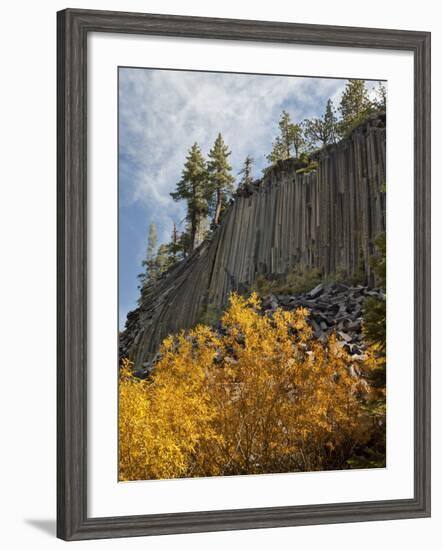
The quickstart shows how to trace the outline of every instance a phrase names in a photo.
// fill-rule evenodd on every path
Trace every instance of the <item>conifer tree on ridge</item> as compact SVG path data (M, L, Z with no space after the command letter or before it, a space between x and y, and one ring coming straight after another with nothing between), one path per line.
M209 207L213 215L212 222L214 226L219 225L223 213L226 207L234 189L233 185L234 178L231 172L232 168L227 158L232 154L228 147L224 142L222 135L219 133L211 150L208 155L209 159L207 164L209 179Z
M145 270L137 276L140 282L140 287L138 288L143 288L147 283L156 279L157 273L156 259L157 247L157 231L155 223L150 223L148 231L148 241L147 245L146 258L142 261L142 266Z
M197 247L197 234L203 219L207 216L209 207L208 198L208 179L207 166L198 143L194 142L186 158L180 181L177 183L175 192L170 193L172 197L175 201L186 200L187 208L186 220L189 226L189 252L191 252Z

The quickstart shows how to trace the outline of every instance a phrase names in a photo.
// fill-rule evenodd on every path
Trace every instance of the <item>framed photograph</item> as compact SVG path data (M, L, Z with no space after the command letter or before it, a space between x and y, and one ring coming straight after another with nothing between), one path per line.
M67 9L58 13L58 534L61 539L73 540L425 517L430 515L430 33L424 32Z

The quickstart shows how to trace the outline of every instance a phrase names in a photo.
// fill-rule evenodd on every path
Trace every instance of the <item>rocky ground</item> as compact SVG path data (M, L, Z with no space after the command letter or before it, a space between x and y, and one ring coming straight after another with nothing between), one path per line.
M309 321L318 340L325 340L334 330L340 340L344 342L345 349L352 355L360 355L364 350L362 327L363 304L366 298L371 297L385 298L385 294L382 289L360 286L350 286L340 283L321 283L308 292L296 295L280 294L270 294L262 297L262 309L266 315L271 315L278 307L287 310L293 310L300 307L306 307L310 312ZM157 357L155 357L135 372L141 378L147 377L152 370ZM120 354L122 345L124 341L120 343Z
M356 286L350 286L339 283L321 283L310 291L299 295L269 295L263 298L263 309L270 313L279 307L288 310L304 307L310 310L309 321L318 339L323 340L334 331L341 340L345 342L345 346L351 354L360 354L364 348L362 330L362 310L365 299L369 297L386 298L383 289L365 287L360 285Z

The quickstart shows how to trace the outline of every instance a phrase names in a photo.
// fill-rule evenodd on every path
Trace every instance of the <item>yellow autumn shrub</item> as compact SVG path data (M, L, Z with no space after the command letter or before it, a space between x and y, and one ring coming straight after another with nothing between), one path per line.
M316 339L308 322L308 311L302 308L292 312L278 310L270 317L260 312L260 303L256 293L247 298L232 294L227 309L222 317L222 329L218 331L204 325L165 339L160 350L160 358L150 379L141 381L131 374L130 362L126 361L120 371L119 429L120 479L125 480L320 470L345 467L354 450L365 444L373 435L373 423L367 416L365 404L371 397L371 388L365 380L373 369L377 368L378 359L370 352L359 358L351 358L333 334L323 343Z

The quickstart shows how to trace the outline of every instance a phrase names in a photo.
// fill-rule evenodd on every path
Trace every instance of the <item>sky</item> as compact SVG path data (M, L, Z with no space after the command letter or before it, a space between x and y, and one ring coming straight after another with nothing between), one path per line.
M157 224L158 244L170 241L174 221L181 230L185 215L185 204L172 201L171 194L180 178L185 158L191 145L197 141L206 157L219 131L232 152L230 159L234 176L239 179L238 175L247 154L254 158L254 177L260 177L261 171L268 163L264 157L271 151L272 143L278 133L278 123L282 110L288 111L294 123L323 114L327 100L331 97L337 106L346 81L341 79L262 75L134 68L119 68L119 327L124 328L127 312L136 307L139 293L137 275L142 271L141 263L146 253L148 227L151 222Z

